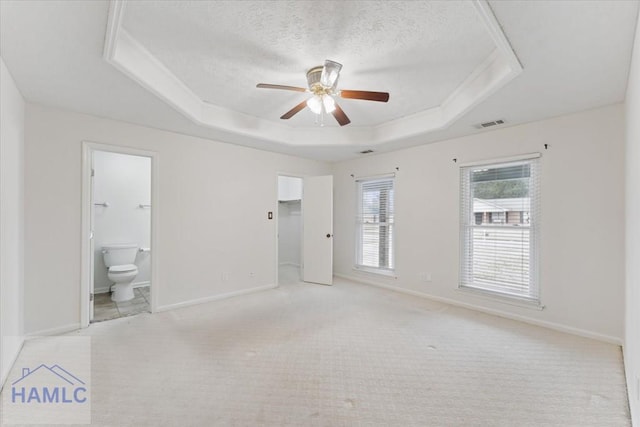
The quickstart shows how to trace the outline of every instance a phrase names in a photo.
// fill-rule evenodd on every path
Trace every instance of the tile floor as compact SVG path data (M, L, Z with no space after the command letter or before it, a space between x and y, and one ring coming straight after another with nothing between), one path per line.
M146 312L150 312L150 287L147 286L134 289L135 298L129 301L116 303L111 300L111 293L96 294L94 302L94 317L91 323L131 316Z

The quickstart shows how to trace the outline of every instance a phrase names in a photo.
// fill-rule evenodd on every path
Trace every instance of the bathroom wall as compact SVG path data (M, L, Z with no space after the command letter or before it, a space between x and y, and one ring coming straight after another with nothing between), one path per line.
M107 276L107 269L103 262L102 247L106 244L119 244L132 243L141 248L150 248L151 208L142 208L138 205L149 205L151 198L151 158L100 151L95 151L94 156L94 203L108 202L108 207L94 206L94 293L107 292L112 283ZM138 267L139 272L134 281L134 285L150 284L150 252L139 252L135 262Z
M32 267L25 270L25 331L30 334L59 332L79 327L80 317L81 208L81 154L83 141L124 146L157 152L158 158L158 180L159 204L155 208L158 215L158 251L152 255L159 263L159 278L153 285L160 309L167 309L273 286L276 282L276 220L268 220L268 211L277 212L277 175L283 171L300 176L329 174L331 169L328 163L253 149L53 108L27 104L25 134L25 264Z
M23 340L24 235L24 139L25 105L23 98L17 87L2 58L0 59L0 238L0 389L4 382L21 348Z

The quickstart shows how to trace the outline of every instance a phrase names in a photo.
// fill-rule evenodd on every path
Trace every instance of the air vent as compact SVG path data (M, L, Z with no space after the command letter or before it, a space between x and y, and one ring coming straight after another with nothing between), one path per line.
M375 151L371 149L366 149L368 150L364 150L359 153L362 154L367 154L372 153Z
M497 120L493 121L482 123L478 125L475 126L480 129L491 127L498 125L501 125L505 123L504 120Z

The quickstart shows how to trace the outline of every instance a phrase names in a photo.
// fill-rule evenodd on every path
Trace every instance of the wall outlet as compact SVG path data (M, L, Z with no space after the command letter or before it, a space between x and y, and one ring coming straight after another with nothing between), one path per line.
M422 282L431 282L432 280L432 276L430 272L420 272L419 275L419 280Z
M249 278L253 279L255 278L255 274L254 272L250 272L249 274Z
M221 279L223 282L227 282L229 279L229 272L223 272L221 275Z

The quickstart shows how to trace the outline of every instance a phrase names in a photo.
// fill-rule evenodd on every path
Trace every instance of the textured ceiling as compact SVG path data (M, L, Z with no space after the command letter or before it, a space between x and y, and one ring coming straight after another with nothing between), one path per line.
M215 105L254 116L277 121L282 114L308 96L300 93L255 89L256 83L263 82L306 87L305 72L329 58L343 64L339 88L391 92L389 104L352 100L339 100L352 121L352 126L372 126L439 106L496 47L472 3L467 1L427 2L418 1L294 2L163 1L159 2L129 2L124 12L123 28L147 49L200 98ZM295 126L314 126L313 114L307 110L284 123Z

